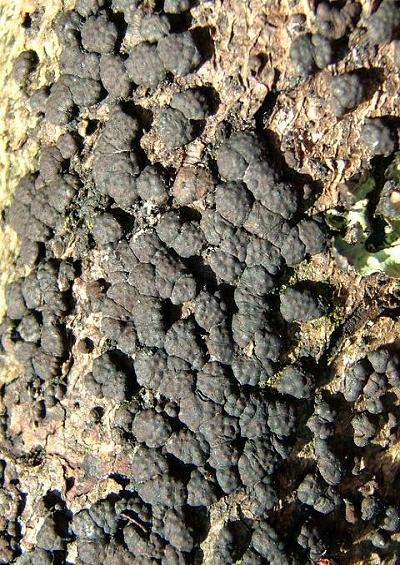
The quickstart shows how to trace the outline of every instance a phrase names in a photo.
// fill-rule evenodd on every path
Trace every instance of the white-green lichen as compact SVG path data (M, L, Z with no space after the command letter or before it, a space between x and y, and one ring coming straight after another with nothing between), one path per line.
M374 178L368 175L362 175L351 189L352 205L344 214L334 209L327 214L327 222L335 229L341 229L342 233L334 239L334 248L339 260L364 276L379 272L386 273L389 277L400 278L400 152L395 154L394 159L386 170L384 177L384 184L373 216L368 208L369 204L369 198L376 187L376 182ZM384 224L382 237L378 248L373 248L368 244L374 233L374 225L373 220L379 218Z

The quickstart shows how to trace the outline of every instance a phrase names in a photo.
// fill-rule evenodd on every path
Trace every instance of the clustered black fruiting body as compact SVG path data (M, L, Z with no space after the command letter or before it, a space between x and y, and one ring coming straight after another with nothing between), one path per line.
M320 2L316 8L314 25L315 29L314 33L304 33L293 38L290 46L289 57L295 72L301 77L306 77L317 71L337 62L343 52L347 50L346 39L349 32L353 30L359 19L361 8L359 2L348 2L341 8L326 2Z
M28 420L34 425L46 419L51 409L60 409L68 389L73 335L66 320L74 313L80 283L89 285L80 307L84 314L100 314L104 347L83 377L84 401L95 406L104 399L117 408L111 425L117 446L131 455L121 491L73 513L59 497L47 502L48 515L39 529L35 548L18 557L21 564L66 563L68 550L76 542L77 563L184 564L202 562L201 544L210 530L210 507L232 494L238 511L224 521L215 537L211 558L214 564L300 563L341 557L352 542L376 528L372 543L385 556L395 544L390 537L400 529L400 515L393 492L383 495L379 476L367 467L355 472L355 460L372 458L379 448L379 432L388 428L387 445L393 442L397 421L389 387L399 386L399 358L395 351L379 349L347 370L342 397L320 389L330 368L305 354L292 363L288 356L299 322L313 323L330 312L327 295L309 281L288 285L283 282L290 269L326 248L328 233L323 219L309 215L309 188L290 180L273 164L255 131L233 132L210 150L210 171L204 165L177 186L176 172L150 160L140 144L143 128L141 109L133 104L136 91L153 91L167 82L197 70L205 56L185 24L191 0L164 0L164 12L144 14L137 27L135 1L77 0L76 9L59 17L55 26L61 42L60 78L48 89L40 89L29 98L32 110L65 130L54 145L42 146L38 170L22 179L5 219L21 236L20 264L30 268L29 274L8 285L6 319L1 328L3 347L10 347L24 368L23 376L4 386L5 429L17 405L29 405ZM169 104L154 112L149 128L168 152L189 144L198 134L218 102L211 90L193 87L173 94ZM321 3L318 8L317 35L299 37L292 45L291 56L303 75L332 61L331 40L339 40L358 18L357 10L348 12ZM355 107L364 95L357 74L348 74L332 79L333 110L338 116ZM6 479L2 477L2 533L14 556L19 554L18 508L8 505ZM363 127L364 142L386 155L391 139L381 122L371 120ZM85 139L77 133L82 113L106 107L106 117L94 122ZM14 75L26 85L35 64L35 56L26 51L18 60ZM139 31L140 41L126 53L121 48L124 32ZM96 256L98 277L93 280L85 262L91 254ZM83 466L89 477L97 477L95 459L87 457ZM66 245L73 230L76 244L68 260ZM354 505L354 526L348 527L348 504ZM101 412L94 408L94 423L101 424ZM10 439L17 449L24 449L19 437ZM308 444L309 450L299 461L297 454ZM357 472L356 488L348 488Z
M378 7L372 14L368 20L367 31L368 40L372 45L385 44L390 42L398 31L400 24L400 19L399 4L397 0L383 0Z
M346 73L332 77L330 86L331 92L331 109L334 114L339 117L350 111L355 109L363 100L365 95L365 89L363 81L357 73Z
M361 131L360 139L364 146L370 151L372 155L378 155L387 156L394 152L395 146L395 142L392 130L384 121L378 118L370 118L365 121Z
M322 69L334 62L334 50L331 42L329 39L318 34L314 35L307 34L303 34L294 39L290 48L290 56L291 62L297 73L302 76L306 76L312 74L315 68Z
M393 62L398 67L399 55L400 6L398 0L383 0L367 18L362 19L362 5L358 2L345 2L339 5L321 1L315 8L309 31L304 30L305 16L297 15L300 23L297 27L288 25L288 31L292 38L288 55L295 75L300 78L304 79L331 65L335 65L338 61L349 53L349 35L356 28L362 33L364 46L373 49L381 45L386 45L393 41ZM355 70L331 77L328 87L330 102L330 109L335 116L340 117L356 109L371 93L375 89L373 72L368 80L368 72L357 72L362 69ZM393 140L389 132L385 133L384 129L376 120L375 129L371 123L367 123L364 128L367 146L374 152L372 145L377 149L376 154L383 155L390 154ZM380 146L377 138L383 138Z

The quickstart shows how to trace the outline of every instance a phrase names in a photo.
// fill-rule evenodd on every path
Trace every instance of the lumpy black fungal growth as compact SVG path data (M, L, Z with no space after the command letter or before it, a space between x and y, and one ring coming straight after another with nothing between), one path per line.
M331 79L330 87L331 93L331 108L334 114L339 117L350 111L355 109L363 100L365 95L365 90L362 78L356 73L347 73L345 74L336 76Z
M354 29L361 12L361 6L357 1L334 5L330 2L319 2L315 8L313 33L303 33L295 36L292 40L289 51L289 58L295 73L301 77L306 77L337 62L348 50L348 33ZM293 29L296 33L296 25Z
M363 144L373 155L379 155L388 156L394 151L395 145L395 141L393 133L390 127L381 119L376 118L374 119L367 119L364 124L361 130L361 135L360 139Z
M389 43L399 29L400 23L399 3L395 0L383 0L375 11L371 15L367 21L367 36L369 41L374 45Z
M12 502L19 484L0 459L0 528L8 563L68 563L74 551L77 563L185 564L202 562L208 546L208 561L217 564L340 563L360 538L384 559L398 543L400 512L394 490L382 487L382 476L373 463L376 452L394 443L398 414L393 392L400 383L400 354L393 346L376 349L346 365L339 392L325 386L332 369L324 356L316 356L298 337L303 323L318 329L334 317L335 286L292 279L293 269L326 249L330 233L322 217L311 213L310 189L299 176L282 169L258 128L241 130L228 121L207 148L207 157L199 164L166 165L158 154L151 156L142 136L149 133L168 154L190 155L190 147L212 121L219 102L216 92L192 76L208 58L199 31L190 24L195 1L163 0L154 12L134 1L77 0L75 10L61 15L54 24L61 44L60 77L48 88L39 89L29 98L32 111L52 126L60 126L63 132L53 144L42 145L38 169L21 180L4 220L19 234L25 275L7 286L7 314L0 331L2 347L12 351L23 368L22 376L3 385L1 425L17 422L21 411L33 427L60 419L84 404L87 409L88 437L107 426L123 460L122 471L109 477L121 487L111 494L89 497L79 512L58 491L49 493L42 502L47 514L27 552L18 523L22 508ZM306 77L336 61L336 43L353 29L361 12L358 3L318 3L313 34L305 33L292 40L289 57L297 73ZM331 111L340 119L355 108L366 96L362 76L354 72L334 76L330 83ZM396 2L384 0L367 21L369 45L390 41L397 31ZM394 134L383 119L365 119L359 139L373 155L387 156L395 149ZM105 461L87 448L79 470L89 485L103 478ZM15 60L14 77L26 89L38 62L35 52L25 51ZM90 334L81 339L73 331L74 322L91 319L84 331L95 328L99 341ZM27 465L40 465L47 453L38 447L25 456ZM224 508L236 507L216 526L211 524L222 501ZM72 408L69 397L76 387L83 393ZM161 107L150 101L164 90ZM76 366L83 357L84 374L79 375ZM18 454L24 442L14 439ZM213 542L202 544L210 533Z

